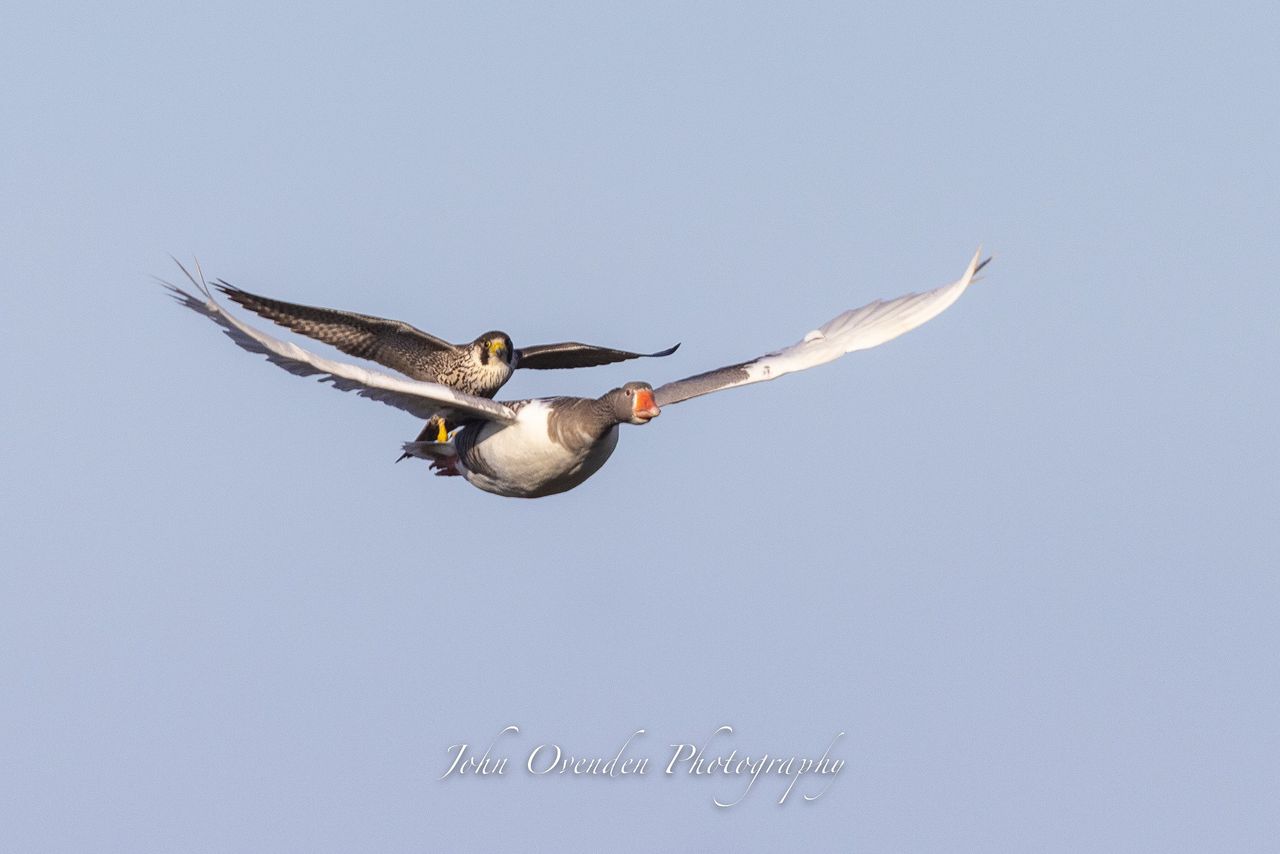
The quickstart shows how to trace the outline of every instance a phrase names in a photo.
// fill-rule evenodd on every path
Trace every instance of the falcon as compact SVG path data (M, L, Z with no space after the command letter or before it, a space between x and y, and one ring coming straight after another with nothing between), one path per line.
M581 484L602 467L617 446L620 424L645 424L660 414L661 408L707 394L769 380L835 360L846 353L876 347L938 316L960 297L991 258L980 262L980 250L956 282L932 290L874 302L842 313L789 346L756 358L654 387L644 382L630 382L597 398L555 397L499 402L438 383L408 379L325 358L249 326L224 310L205 283L188 276L203 300L169 283L163 283L181 304L218 324L235 344L299 376L315 376L343 391L352 391L423 418L444 418L460 426L450 437L404 443L405 454L429 461L438 476L460 476L481 490L509 497L536 498L565 492Z
M347 354L382 364L416 380L445 385L473 396L492 398L517 368L541 370L578 368L604 365L637 358L664 357L675 352L679 344L658 352L645 354L575 342L565 342L514 348L510 336L502 331L489 331L464 344L454 344L399 321L351 312L290 303L254 294L217 279L213 286L238 304L279 325L332 346ZM444 419L432 418L418 439L433 437L442 443L450 430Z

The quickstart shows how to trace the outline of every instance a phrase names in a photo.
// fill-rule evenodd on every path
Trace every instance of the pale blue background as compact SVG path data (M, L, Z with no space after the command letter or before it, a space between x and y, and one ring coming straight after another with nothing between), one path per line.
M8 5L0 29L0 342L5 370L0 611L0 850L13 851L827 850L868 852L1272 850L1280 830L1277 321L1280 317L1280 59L1274 3L889 4L385 4L322 8L154 4ZM954 280L979 242L998 254L988 276L937 322L881 348L799 376L674 407L647 428L625 428L616 457L582 489L537 503L500 499L391 460L420 425L406 415L297 379L235 349L210 325L167 301L149 276L175 274L166 253L199 257L210 274L274 296L395 316L459 341L496 325L525 342L578 338L643 349L685 342L673 359L567 374L519 374L508 396L601 392L628 379L669 380L783 346L845 307ZM486 742L509 722L522 726L513 756L544 740L607 755L642 726L638 752L656 757L731 723L742 751L815 755L841 730L845 771L822 800L776 805L776 781L727 812L710 798L736 789L693 780L472 779L438 782L451 743Z

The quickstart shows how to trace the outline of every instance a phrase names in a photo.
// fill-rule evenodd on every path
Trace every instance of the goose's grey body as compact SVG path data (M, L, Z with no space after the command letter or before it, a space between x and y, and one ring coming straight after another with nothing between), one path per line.
M508 402L518 417L513 425L478 419L468 422L445 443L415 441L404 446L405 454L431 460L439 475L460 475L479 489L508 497L535 498L565 492L582 483L602 467L617 447L620 422L643 423L658 413L648 384L632 383L599 399L563 397ZM631 399L629 392L641 392L638 402L626 401L619 407L613 399L619 392ZM653 413L637 419L637 407L641 413Z

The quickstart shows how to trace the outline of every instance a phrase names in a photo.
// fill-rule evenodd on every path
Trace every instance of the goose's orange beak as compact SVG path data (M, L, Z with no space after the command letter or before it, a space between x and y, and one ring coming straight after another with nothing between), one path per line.
M652 419L660 414L660 410L655 401L652 390L642 389L636 392L633 408L633 413L636 417L646 421Z

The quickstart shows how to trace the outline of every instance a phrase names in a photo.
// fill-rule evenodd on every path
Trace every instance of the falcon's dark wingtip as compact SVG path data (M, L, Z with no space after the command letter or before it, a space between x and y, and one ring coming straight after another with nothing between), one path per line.
M645 357L663 357L668 356L676 352L680 347L682 342L678 342L678 343L666 349L646 355Z
M257 312L254 302L263 299L221 279L213 281L213 287L232 301Z

